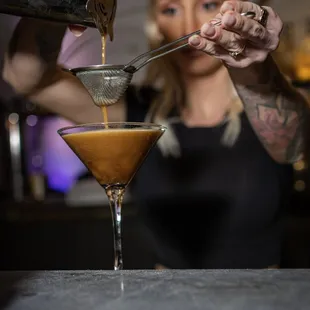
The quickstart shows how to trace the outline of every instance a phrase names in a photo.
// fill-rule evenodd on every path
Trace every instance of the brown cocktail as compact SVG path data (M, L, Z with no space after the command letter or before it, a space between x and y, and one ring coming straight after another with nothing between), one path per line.
M99 183L105 190L110 202L114 232L114 248L115 256L114 269L119 270L123 268L122 248L121 217L121 205L125 190L128 185L152 148L165 131L164 127L159 125L143 123L100 123L96 124L87 124L78 126L62 128L58 132L68 145L82 161Z

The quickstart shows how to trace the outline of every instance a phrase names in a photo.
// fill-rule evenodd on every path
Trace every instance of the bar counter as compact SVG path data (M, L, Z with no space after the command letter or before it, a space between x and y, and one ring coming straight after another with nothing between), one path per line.
M139 271L68 271L12 272L0 272L0 310L7 310L74 310L103 310L107 309L116 310L174 309L241 310L297 310L310 309L310 270L185 270L147 271L141 270Z

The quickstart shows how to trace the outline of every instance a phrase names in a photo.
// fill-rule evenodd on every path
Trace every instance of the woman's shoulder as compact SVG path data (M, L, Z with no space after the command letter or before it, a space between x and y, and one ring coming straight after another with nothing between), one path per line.
M159 91L154 88L154 87L146 85L138 86L134 85L130 85L126 92L125 99L127 107L127 121L143 121L149 109L155 98L159 95Z

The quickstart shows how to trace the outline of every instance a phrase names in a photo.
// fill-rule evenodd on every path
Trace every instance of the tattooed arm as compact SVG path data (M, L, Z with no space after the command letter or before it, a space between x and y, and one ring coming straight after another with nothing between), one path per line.
M221 26L215 26L212 21L204 24L201 28L200 36L194 36L189 39L190 46L221 59L228 68L232 79L239 94L244 103L245 110L254 129L269 153L277 162L291 163L299 159L304 152L306 134L305 127L309 122L309 112L306 100L303 96L293 89L281 74L270 55L278 46L283 25L281 18L271 7L261 7L253 2L245 1L224 1L221 7L220 12L216 17L221 20ZM245 12L255 12L254 18L248 18L241 15Z
M280 72L270 55L264 62L251 65L250 67L241 69L233 68L228 69L237 91L244 104L245 111L253 128L268 152L277 162L286 163L292 163L300 159L305 150L305 141L307 136L310 132L306 129L310 122L310 114L307 100L298 91L294 89Z

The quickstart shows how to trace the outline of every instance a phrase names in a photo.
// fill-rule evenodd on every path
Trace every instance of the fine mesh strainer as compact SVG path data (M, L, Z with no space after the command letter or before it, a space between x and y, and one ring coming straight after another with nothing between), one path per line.
M97 106L107 105L111 105L117 102L123 95L127 89L132 79L133 73L124 70L124 66L120 65L94 65L96 66L82 67L69 70L81 81L88 91L93 99L93 100Z
M200 30L189 34L159 48L147 52L137 57L126 65L99 65L77 68L70 70L84 85L89 92L97 106L107 105L111 105L117 102L124 94L132 80L133 74L152 61L170 53L188 46L188 43L178 44L181 42L196 34L200 34ZM255 15L253 11L240 14L254 19ZM213 25L221 25L221 20L219 20ZM142 61L140 64L136 65L141 59Z

